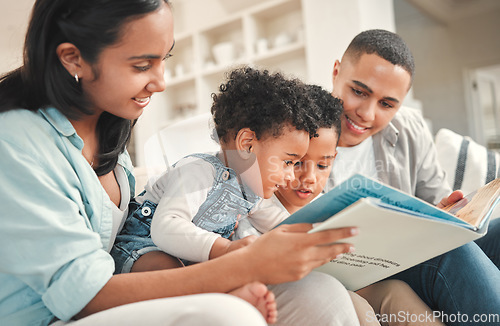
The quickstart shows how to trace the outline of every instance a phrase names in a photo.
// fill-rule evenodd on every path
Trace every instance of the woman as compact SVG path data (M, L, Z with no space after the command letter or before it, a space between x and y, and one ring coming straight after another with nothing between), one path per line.
M309 235L310 225L298 225L276 229L245 248L208 262L171 270L113 275L114 263L108 252L126 212L134 184L129 157L125 149L134 122L142 113L153 94L164 90L163 65L174 44L171 12L166 0L37 0L34 6L26 37L23 66L0 78L0 185L0 195L5 201L1 212L0 245L3 249L0 254L0 324L10 325L47 324L79 319L74 325L138 324L190 324L219 325L234 324L232 316L246 316L237 321L239 325L259 325L276 320L275 304L272 295L262 283L274 284L301 279L314 268L348 250L349 244L325 245L350 235L350 228ZM254 304L257 310L235 296L219 294L200 294L209 292L232 293Z

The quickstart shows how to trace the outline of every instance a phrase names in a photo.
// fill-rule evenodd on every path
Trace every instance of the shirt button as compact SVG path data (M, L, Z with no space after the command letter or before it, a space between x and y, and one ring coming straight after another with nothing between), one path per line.
M151 209L148 207L143 207L141 210L142 215L146 217L150 215L151 215Z
M228 180L230 174L227 170L225 171L224 171L222 175L222 179L225 181Z

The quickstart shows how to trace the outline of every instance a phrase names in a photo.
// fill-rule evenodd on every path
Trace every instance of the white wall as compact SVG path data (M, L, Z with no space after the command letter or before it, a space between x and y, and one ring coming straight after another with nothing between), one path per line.
M331 82L333 67L335 60L340 60L343 53L355 35L364 30L369 29L377 28L395 31L395 24L393 6L392 0L321 0L322 11L319 16L310 17L309 21L315 21L315 26L308 26L307 31L306 40L311 40L314 38L321 38L321 41L314 40L310 46L310 53L314 53L309 59L309 66L310 78L307 82L315 83L331 90ZM310 15L307 9L311 6L316 6L321 2L317 0L302 0L305 15Z
M22 49L24 41L24 37L26 30L31 8L35 0L14 0L16 1L0 0L0 75L16 68L22 63Z
M395 0L396 24L396 32L402 36L413 51L416 62L416 75L413 89L415 98L421 101L424 115L432 121L434 131L444 127L465 135L472 135L472 125L468 116L469 105L465 83L465 75L468 70L480 67L500 64L500 9L491 10L483 13L445 23L434 20L409 7L407 1Z

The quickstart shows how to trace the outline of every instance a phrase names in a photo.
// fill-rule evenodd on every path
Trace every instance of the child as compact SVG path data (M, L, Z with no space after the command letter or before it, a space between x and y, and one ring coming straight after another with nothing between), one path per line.
M242 221L236 236L262 233L269 230L262 221L271 218L276 226L287 217L312 201L321 194L330 174L337 152L336 148L340 134L342 106L341 101L331 95L320 87L312 85L308 86L309 94L320 108L335 108L331 111L323 110L317 111L323 116L316 119L321 122L317 131L318 136L310 139L309 146L306 154L294 167L295 179L284 187L280 187L272 198L262 201L257 209L253 211L248 220L259 232L253 231L246 221ZM361 325L378 325L375 314L380 314L383 325L402 325L409 324L410 319L399 318L388 323L384 322L383 316L397 316L403 311L405 316L432 316L432 312L405 282L394 280L389 280L373 284L356 292L358 294L351 293L351 297L356 308ZM425 320L427 325L444 325L439 321ZM365 299L373 307L374 311L367 310ZM424 325L413 320L411 325Z
M220 87L220 93L213 96L212 112L222 151L214 155L206 154L194 154L182 159L151 185L146 186L146 191L137 197L121 233L118 237L112 252L116 260L118 273L130 270L142 254L160 249L176 257L193 262L199 262L214 258L246 245L255 239L251 236L234 242L228 239L234 230L239 216L246 216L261 198L270 198L279 187L294 179L293 166L306 153L310 136L316 132L317 123L308 113L314 104L308 96L303 83L296 79L287 79L279 73L274 74L246 67L232 71L227 82ZM135 269L147 259L141 259L134 267Z

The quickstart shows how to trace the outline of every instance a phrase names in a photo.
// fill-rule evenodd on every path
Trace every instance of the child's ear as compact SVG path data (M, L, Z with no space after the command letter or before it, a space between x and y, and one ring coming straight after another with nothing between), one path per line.
M78 48L74 44L70 43L62 43L57 46L56 53L61 63L69 73L72 76L78 81L82 76L82 66L83 60L80 52Z
M241 158L246 159L250 158L253 148L254 143L256 139L255 133L250 129L248 128L242 128L242 129L238 131L235 141L235 146L238 153Z

